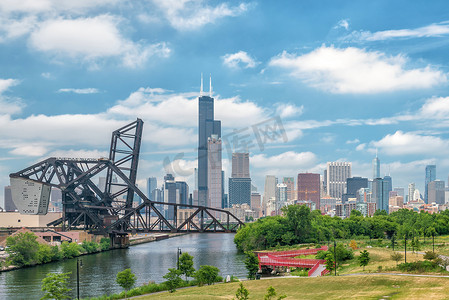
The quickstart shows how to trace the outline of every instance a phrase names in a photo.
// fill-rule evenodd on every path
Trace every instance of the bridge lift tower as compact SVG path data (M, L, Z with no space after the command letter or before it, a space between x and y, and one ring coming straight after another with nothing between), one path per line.
M201 206L151 201L136 185L137 172L143 127L141 118L113 132L110 147L109 158L90 159L80 158L58 158L52 157L10 175L12 197L21 214L47 214L51 188L59 188L62 193L63 214L61 218L48 224L50 226L62 226L63 230L78 229L82 228L96 234L107 235L114 237L124 236L129 233L159 231L172 232L234 232L244 224L232 214L225 210ZM167 220L156 206L164 205L173 208L175 212L173 220ZM176 212L180 208L191 208L190 216L179 225ZM104 187L97 186L93 181L94 177L106 173L106 181ZM144 202L133 208L133 200L136 193ZM221 213L223 221L216 218L217 213Z

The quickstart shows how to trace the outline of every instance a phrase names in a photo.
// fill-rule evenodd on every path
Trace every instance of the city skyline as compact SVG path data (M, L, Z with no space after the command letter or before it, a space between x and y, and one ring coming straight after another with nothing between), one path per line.
M0 31L0 154L0 187L9 185L8 175L47 157L106 157L111 131L140 116L145 123L141 157L137 182L144 190L147 177L156 177L159 184L168 172L193 187L197 155L198 98L200 91L200 73L214 80L215 118L222 121L223 153L223 169L228 178L231 173L231 159L228 146L234 143L233 134L238 131L238 138L249 136L233 150L250 152L252 183L263 193L265 175L276 175L281 182L283 177L296 177L300 172L322 173L328 161L352 162L352 176L371 177L376 148L381 162L380 177L390 174L395 187L407 188L411 182L424 194L425 166L437 165L436 179L447 180L449 173L448 146L449 96L447 55L449 27L445 13L449 5L444 1L411 4L406 1L378 1L361 5L352 1L317 3L312 1L273 3L258 1L186 1L170 7L162 1L118 1L66 2L35 0L36 5L27 7L14 2L0 3L0 21L5 24ZM267 125L284 129L275 139L264 140L257 129Z

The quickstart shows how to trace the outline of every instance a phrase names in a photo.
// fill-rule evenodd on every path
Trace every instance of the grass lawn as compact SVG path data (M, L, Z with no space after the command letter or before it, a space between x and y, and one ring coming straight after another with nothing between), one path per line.
M449 294L449 278L409 277L402 276L382 275L366 276L358 275L356 276L339 276L335 277L331 276L312 278L281 278L243 282L244 286L249 290L249 299L263 299L267 289L270 285L275 288L278 295L286 294L288 299L392 299L447 299ZM230 299L235 298L236 291L240 283L228 283L179 290L173 293L165 292L160 294L143 296L138 299Z

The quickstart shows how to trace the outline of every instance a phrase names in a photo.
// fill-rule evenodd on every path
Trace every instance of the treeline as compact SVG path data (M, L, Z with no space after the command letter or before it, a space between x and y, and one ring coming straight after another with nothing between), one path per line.
M315 243L324 242L335 239L348 239L356 237L366 237L371 239L382 238L400 238L429 237L433 235L440 235L449 234L449 210L436 214L431 214L424 212L419 213L405 209L389 214L382 210L376 211L373 217L363 217L359 211L353 210L349 218L344 219L322 215L319 210L311 211L305 206L291 205L283 209L283 216L277 216L262 218L239 229L234 239L237 248L242 251L261 250L277 246L285 246L303 243Z
M82 254L99 252L109 250L110 248L110 238L102 238L99 243L85 241L81 244L73 243L75 242L70 243L66 241L62 242L60 246L51 246L47 244L42 244L38 243L36 234L30 232L21 232L16 235L8 237L6 241L6 251L9 255L6 261L6 265L12 265L20 267L25 266L40 264L76 257Z

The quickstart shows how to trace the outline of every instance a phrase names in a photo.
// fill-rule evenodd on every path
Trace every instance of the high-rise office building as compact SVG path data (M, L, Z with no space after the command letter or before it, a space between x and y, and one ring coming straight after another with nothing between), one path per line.
M373 159L372 164L372 173L373 179L378 178L380 178L380 161L377 154L377 149L376 152L376 157Z
M428 203L428 184L436 179L436 165L427 165L425 171L425 193L424 198L425 203Z
M218 138L218 135L212 134L208 139L208 145L207 149L208 157L207 161L208 183L208 198L206 204L206 206L214 208L221 208L223 199L222 188L222 146L221 139Z
M147 180L147 196L149 200L154 201L156 201L153 198L153 192L157 187L157 181L156 177L149 177Z
M276 213L277 215L281 214L281 209L287 205L287 185L283 183L279 183L278 185L277 183L278 196L279 194L278 200L276 204Z
M343 203L347 202L349 198L357 198L357 191L362 188L368 188L368 180L367 178L357 177L352 177L347 179L346 187L346 191L347 192L342 195L342 203Z
M416 200L414 199L415 189L415 183L410 183L408 186L408 197L407 202L410 201Z
M237 204L251 204L251 180L249 170L249 153L232 153L232 176L229 180L229 205L231 206Z
M236 204L243 204L245 203L249 205L251 204L251 179L249 178L231 178L233 177L229 178L229 206L231 207Z
M327 192L331 197L341 199L343 194L346 189L346 182L347 178L351 177L351 168L352 164L349 162L327 162L327 173L326 171L327 178Z
M285 177L283 178L283 182L287 187L287 201L292 201L296 199L295 184L294 177Z
M249 153L233 153L232 156L232 170L231 177L234 178L250 178L249 165Z
M9 212L13 212L17 210L17 208L13 201L12 196L11 190L11 186L5 186L4 191L4 208L3 206L4 211Z
M262 207L264 215L267 216L267 210L268 202L271 201L275 203L276 201L277 191L276 193L277 188L278 180L274 175L266 175L264 189L263 203Z
M382 179L383 178L375 178L373 181L372 199L376 202L376 209L379 210L385 210L388 214L389 212L389 194L392 189L392 181L390 176L386 176Z
M222 184L222 204L221 208L227 208L229 206L228 199L228 194L225 193L225 173L223 169L222 172L222 176L221 174Z
M211 86L209 96L203 96L203 82L201 78L201 88L199 100L199 111L198 115L199 117L198 130L199 136L198 143L198 204L202 206L206 206L208 202L209 191L208 190L209 186L208 179L209 175L208 168L208 141L214 134L217 140L221 138L221 122L217 120L214 120L214 98L212 98L212 90ZM220 202L220 208L221 206L221 200Z
M445 204L445 182L440 180L435 180L428 183L428 203L432 203L441 204L439 205Z
M321 188L320 183L320 174L308 173L299 173L297 179L297 201L310 201L315 203L315 209L320 209L320 196L321 198L320 192Z

